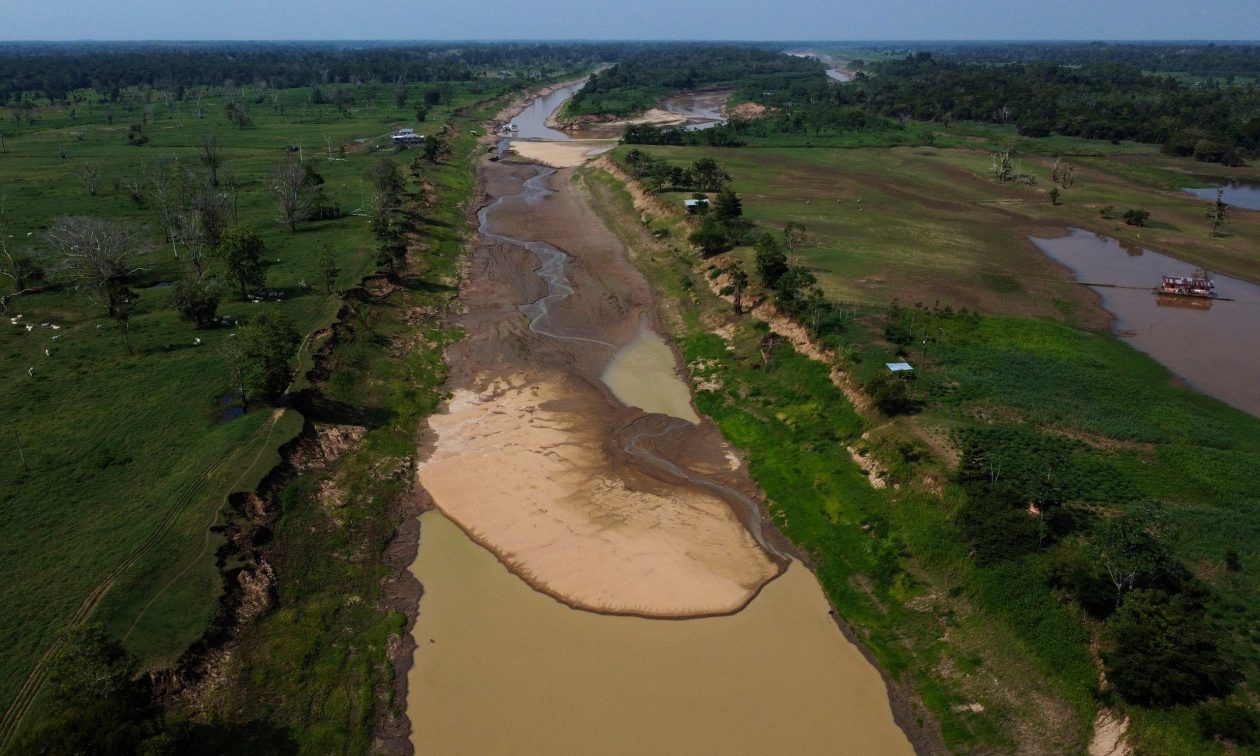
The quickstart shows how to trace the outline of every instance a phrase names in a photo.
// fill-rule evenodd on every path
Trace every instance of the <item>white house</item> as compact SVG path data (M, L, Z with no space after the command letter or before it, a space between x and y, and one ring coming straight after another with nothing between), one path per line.
M424 139L423 135L417 134L413 128L402 128L390 136L394 144L416 144L421 143Z

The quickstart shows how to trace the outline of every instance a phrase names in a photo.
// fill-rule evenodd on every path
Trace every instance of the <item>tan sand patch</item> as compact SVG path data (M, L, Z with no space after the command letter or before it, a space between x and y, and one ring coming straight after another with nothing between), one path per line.
M528 140L521 140L512 142L512 149L523 158L557 168L564 168L577 166L596 156L613 148L617 144L616 140L535 141Z
M535 588L582 609L647 616L696 616L726 613L740 609L777 570L724 501L701 490L662 484L617 465L603 445L609 429L590 421L589 401L603 401L590 387L554 374L532 379L519 375L480 391L456 390L447 412L430 420L438 436L436 449L417 477L442 511Z

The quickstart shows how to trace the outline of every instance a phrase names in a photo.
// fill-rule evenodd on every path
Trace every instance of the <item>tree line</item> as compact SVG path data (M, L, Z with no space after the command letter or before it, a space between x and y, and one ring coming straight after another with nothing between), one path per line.
M938 57L960 62L991 64L1020 63L1051 63L1070 66L1080 66L1101 63L1120 63L1153 73L1183 73L1195 76L1214 77L1255 77L1260 71L1260 45L1252 43L1219 43L1197 44L1173 43L1130 43L1093 41L1089 42L1023 42L915 43L909 51L905 47L877 46L870 49L900 57L910 52L929 52Z
M685 45L668 45L656 46L630 56L608 70L592 76L583 88L568 102L568 112L573 115L629 115L654 107L660 99L676 92L702 88L725 87L765 88L781 86L785 79L800 77L823 77L824 67L816 60L784 55L769 49L755 47L689 43Z
M400 78L414 82L469 81L504 69L535 71L582 68L623 57L642 47L641 43L610 43L572 44L427 44L391 45L357 44L354 48L318 43L119 43L0 44L0 105L31 96L62 102L72 92L89 89L108 94L133 87L150 87L170 90L180 95L190 87L222 86L227 82L264 83L275 89L339 83L392 82Z
M1161 145L1167 153L1235 165L1260 150L1260 88L1254 83L1230 86L1215 82L1187 84L1169 76L1149 75L1130 65L1106 61L1075 67L1044 63L993 65L940 60L923 51L902 59L871 64L856 80L840 87L821 81L797 80L785 89L764 93L761 101L779 110L774 119L748 128L777 127L787 132L805 133L887 126L890 121L912 120L945 122L964 120L1013 125L1025 136L1040 137L1052 134L1118 141L1131 140Z

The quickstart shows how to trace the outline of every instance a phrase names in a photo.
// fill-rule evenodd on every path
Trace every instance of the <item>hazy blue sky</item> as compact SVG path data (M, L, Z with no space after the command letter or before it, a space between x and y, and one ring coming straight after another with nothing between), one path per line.
M1184 0L803 0L785 2L733 0L349 0L0 0L0 39L576 39L1056 39L1260 39L1260 0L1211 0L1202 4Z

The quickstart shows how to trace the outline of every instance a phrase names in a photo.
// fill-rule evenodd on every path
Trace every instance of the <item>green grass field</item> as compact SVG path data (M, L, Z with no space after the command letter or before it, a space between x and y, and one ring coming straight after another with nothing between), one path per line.
M244 320L264 308L279 309L307 334L331 322L341 303L323 290L316 264L321 249L331 250L339 261L339 286L347 287L375 268L368 218L352 211L367 207L372 192L363 173L383 156L409 163L419 152L394 153L382 137L403 124L433 134L450 121L453 110L504 92L506 82L454 84L450 100L430 110L426 123L414 124L414 107L396 108L386 88L354 87L355 102L346 113L310 103L307 89L277 92L249 108L254 126L238 131L224 118L222 98L205 100L205 119L196 118L192 101L115 106L111 125L102 106L38 111L38 123L8 130L0 165L10 244L20 245L63 214L85 214L144 223L151 241L132 330L137 354L128 357L111 321L68 288L23 296L11 302L0 332L0 411L6 419L0 466L0 562L9 578L1 592L0 700L7 702L59 629L71 620L99 619L148 665L167 665L203 631L222 587L214 556L222 537L211 530L227 491L250 489L274 463L276 447L296 433L302 420L291 410L274 425L266 408L226 422L218 421L229 380L218 350L230 329L193 330L170 307L170 283L183 269L162 237L155 208L136 208L114 180L140 176L146 167L171 158L195 168L202 136L216 134L225 152L225 170L240 182L239 223L261 233L267 246L267 289L284 293L282 301L253 304L226 294L219 312ZM305 223L293 234L281 225L267 186L271 169L288 156L291 144L323 176L325 193L347 213L338 219ZM102 178L97 196L90 196L77 175L84 164L96 166ZM146 121L144 147L127 145L128 125ZM441 189L468 195L467 177ZM20 313L33 331L6 322ZM409 101L421 97L425 86L415 85ZM475 129L475 121L460 120L460 129ZM447 140L466 140L473 135L456 133ZM29 470L18 457L19 438Z
M733 177L732 187L743 197L746 216L773 231L792 220L805 226L809 241L800 256L832 299L883 304L941 303L989 312L1056 317L1078 312L1087 318L1084 325L1100 325L1097 314L1088 311L1089 294L1070 284L1026 237L1072 226L1104 233L1245 279L1260 280L1260 213L1234 210L1224 238L1211 239L1204 215L1206 203L1178 191L1177 179L1189 172L1210 173L1209 166L1187 160L1174 160L1154 154L1068 160L1076 167L1076 185L1063 191L1062 205L1052 206L1048 198L1050 157L1034 155L1021 158L1024 170L1039 177L1038 186L1000 184L989 177L990 157L985 150L927 148L806 149L775 147L737 149L641 147L644 151L682 165L706 156L717 160ZM1138 229L1100 217L1100 208L1148 208L1152 226ZM1217 169L1216 174L1256 175L1253 169ZM739 249L734 254L749 261L751 250ZM667 192L666 198L686 196Z

